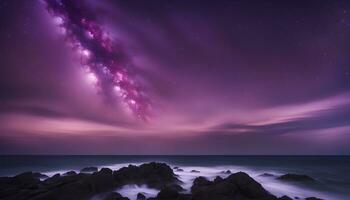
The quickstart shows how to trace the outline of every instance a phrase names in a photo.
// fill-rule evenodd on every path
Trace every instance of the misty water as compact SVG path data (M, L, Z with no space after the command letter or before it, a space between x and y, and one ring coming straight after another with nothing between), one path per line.
M350 167L350 156L0 156L0 176L10 176L27 171L40 172L52 177L56 172L61 174L71 170L79 172L81 168L89 166L106 167L116 170L130 164L138 165L147 162L155 161L166 163L173 168L174 172L183 183L182 185L186 191L184 192L189 192L193 181L196 177L201 176L207 177L209 180L213 180L216 176L226 177L230 175L222 172L228 170L233 173L241 171L248 173L250 176L263 185L263 187L271 193L277 196L287 195L293 198L294 197L304 198L313 196L325 199L336 200L350 199L350 175L348 174ZM126 185L114 190L125 196L129 197L131 200L136 199L137 193L141 193L148 197L155 197L159 191L144 185ZM316 182L306 183L295 183L278 180L276 177L288 173L292 173L308 175L316 179ZM265 173L268 173L274 176L261 176ZM91 198L94 200L99 200L98 196Z

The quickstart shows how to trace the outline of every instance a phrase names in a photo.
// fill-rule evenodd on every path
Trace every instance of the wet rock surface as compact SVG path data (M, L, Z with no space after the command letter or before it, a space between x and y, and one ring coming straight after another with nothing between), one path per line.
M77 173L73 171L62 174L64 175L57 174L51 177L38 173L26 172L13 177L0 177L0 199L5 200L87 200L96 195L102 195L102 200L128 200L128 198L112 191L127 184L136 184L140 185L144 184L152 188L161 190L156 197L148 198L148 200L288 200L292 199L286 196L278 198L268 192L256 181L244 172L233 173L226 178L216 177L212 182L203 177L197 177L193 182L191 189L191 193L183 193L183 190L177 177L169 166L163 163L157 163L153 162L137 166L131 165L122 168L116 171L106 168L90 173ZM139 193L136 200L147 200L146 195ZM298 175L296 179L309 180L303 176ZM318 198L310 197L306 200L319 200Z

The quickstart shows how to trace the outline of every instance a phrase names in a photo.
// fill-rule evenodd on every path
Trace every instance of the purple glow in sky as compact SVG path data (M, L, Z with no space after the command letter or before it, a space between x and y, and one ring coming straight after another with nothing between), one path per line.
M350 148L350 4L346 1L308 1L304 2L286 1L199 1L195 0L103 1L86 0L70 1L66 0L16 1L5 0L0 2L0 49L0 153L119 154L350 154Z

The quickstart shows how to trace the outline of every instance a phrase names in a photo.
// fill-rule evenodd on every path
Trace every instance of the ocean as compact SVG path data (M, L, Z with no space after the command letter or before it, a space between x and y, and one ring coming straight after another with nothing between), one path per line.
M194 179L199 176L204 176L211 180L218 176L224 177L229 176L221 172L229 170L233 173L240 171L246 172L257 181L262 184L264 188L274 195L279 196L287 195L293 198L295 197L304 198L312 196L330 200L345 200L350 199L350 156L218 156L214 155L210 156L168 156L112 155L76 155L72 156L50 155L8 155L6 156L0 156L0 176L12 176L27 171L40 172L45 174L51 176L57 173L62 173L73 170L78 171L84 167L95 166L100 168L104 167L108 167L115 170L127 165L132 164L138 165L144 163L153 161L166 163L172 167L178 167L182 169L181 171L173 170L184 184L182 185L188 192ZM131 200L136 199L136 194L139 192L145 193L147 197L155 196L159 191L143 185L127 185L122 188L115 189L124 196L128 196ZM295 183L277 180L276 177L287 173L304 174L312 177L317 180L316 182L304 183ZM262 176L265 172L275 176ZM196 173L190 172L193 170L200 171ZM93 200L99 199L94 197Z

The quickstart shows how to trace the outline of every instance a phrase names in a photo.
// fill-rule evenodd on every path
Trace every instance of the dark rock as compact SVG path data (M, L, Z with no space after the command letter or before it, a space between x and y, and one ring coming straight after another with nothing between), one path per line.
M229 174L233 173L229 170L225 170L227 171L223 171L220 173L225 174Z
M89 198L94 195L112 190L115 186L114 177L113 179L112 171L108 169L104 169L106 170L101 170L92 174L86 174L82 173L68 176L61 176L58 174L50 178L46 179L43 183L43 185L48 191L36 196L32 200L48 200L81 199L85 199Z
M74 182L69 182L62 185L56 185L58 186L52 188L48 191L38 195L32 198L31 200L54 200L75 199L86 199L90 197L95 194L96 194L91 187L88 182L80 181L76 181ZM65 178L63 175L61 178ZM65 176L68 177L70 176Z
M305 200L324 200L319 198L313 197L307 197L309 198L305 198Z
M99 173L104 174L112 174L113 172L111 169L107 168L102 168L99 172Z
M195 170L191 170L191 173L200 173L200 171Z
M111 170L107 168L103 168L98 172L96 172L89 176L84 177L82 180L83 181L89 183L92 188L93 191L97 193L106 192L104 191L112 190L116 185L114 179L112 170Z
M82 169L81 168L81 172L86 173L91 173L99 171L98 170L98 168L96 167L87 167Z
M277 199L280 200L291 200L293 199L289 197L285 195Z
M286 196L278 198L270 194L257 182L245 173L241 172L233 174L224 179L220 177L216 177L214 181L210 181L203 177L199 177L194 180L191 189L192 194L183 194L178 192L184 189L179 184L180 182L172 170L168 165L161 163L149 163L138 166L130 165L114 172L110 169L106 168L90 173L82 173L68 172L63 175L57 174L42 181L39 179L45 177L38 173L26 172L13 177L0 177L0 199L9 200L74 200L89 199L93 196L98 194L100 195L112 191L117 187L127 184L145 184L150 187L156 188L161 190L155 198L150 198L147 200L245 200L291 200ZM118 193L110 193L104 196L103 200L128 200L128 198L122 196ZM143 194L138 193L138 200L145 200L146 198ZM321 200L314 197L310 197L306 200Z
M138 193L137 196L137 200L146 200L146 196L141 193Z
M120 194L116 192L113 192L109 194L104 198L102 199L105 200L129 200L129 198L125 197L124 197Z
M57 179L61 177L62 176L58 173L56 174L55 174L51 177L48 179L47 180Z
M172 170L169 166L163 163L157 163L153 162L151 163L143 164L138 167L133 165L129 165L128 167L124 167L118 170L113 172L113 174L115 181L122 185L125 184L145 184L151 187L155 188L160 189L164 186L173 186L178 188L182 188L178 184L180 182Z
M9 184L8 182L3 179L5 178L1 178L0 183L0 199L2 199L9 196L16 195L14 194L18 193L19 189L17 186Z
M56 183L59 183L57 182L61 181L61 175L59 174L55 174L55 175L51 177L46 179L44 182L44 184L49 185Z
M180 185L176 184L171 184L166 186L169 188L171 188L177 191L183 191L184 190Z
M24 183L35 183L39 182L39 178L41 175L40 173L26 172L15 176L14 179L14 181Z
M275 175L268 173L264 173L258 176L269 177L274 177Z
M33 173L33 176L39 179L45 179L49 177L47 175L36 172L37 173Z
M232 184L233 183L237 186L239 191L246 196L254 198L261 198L268 197L272 197L262 186L247 174L243 172L240 172L233 174L226 178L225 180Z
M67 176L62 176L59 174L55 174L55 175L49 178L48 178L41 183L46 187L50 189L65 185L66 184L74 182L80 180L83 175L84 177L84 174L79 174Z
M219 182L223 180L224 179L219 176L218 176L214 179L214 183L217 182Z
M164 188L158 193L157 198L158 199L168 199L177 198L179 195L178 191L175 190L171 188L166 187Z
M26 172L21 174L20 174L13 177L3 177L0 182L0 186L3 188L5 187L9 188L24 189L31 189L29 190L37 189L40 182L39 176L42 174L30 172Z
M176 169L177 172L183 172L184 170L180 168Z
M2 199L7 200L23 200L32 199L32 197L41 192L40 191L40 190L23 189L19 190L17 190L16 193L13 194L4 198L0 198Z
M193 185L200 186L205 186L210 185L213 183L211 182L204 177L198 177L194 180Z
M161 189L161 190L158 194L156 198L153 199L156 200L189 200L191 199L191 195L187 194L181 194L176 190L172 188L169 187L165 187ZM148 200L150 200L149 198Z
M310 181L314 181L316 180L311 177L306 175L290 174L287 174L283 175L277 178L277 179L287 181L295 181L299 182Z
M21 174L20 174L13 177L1 177L0 180L0 199L13 200L11 199L15 200L28 199L40 191L39 187L41 174L39 173L26 172Z
M199 177L195 179L191 188L192 196L193 200L211 200L213 199L218 200L239 199L252 200L250 199L269 200L276 200L277 198L269 193L257 182L248 175L242 172L238 172L229 176L225 179L216 179L216 181L209 181L203 177Z
M173 168L173 169L177 169L180 168L176 166L174 167Z
M65 173L64 172L63 176L69 176L76 175L78 174L74 171L69 171Z

